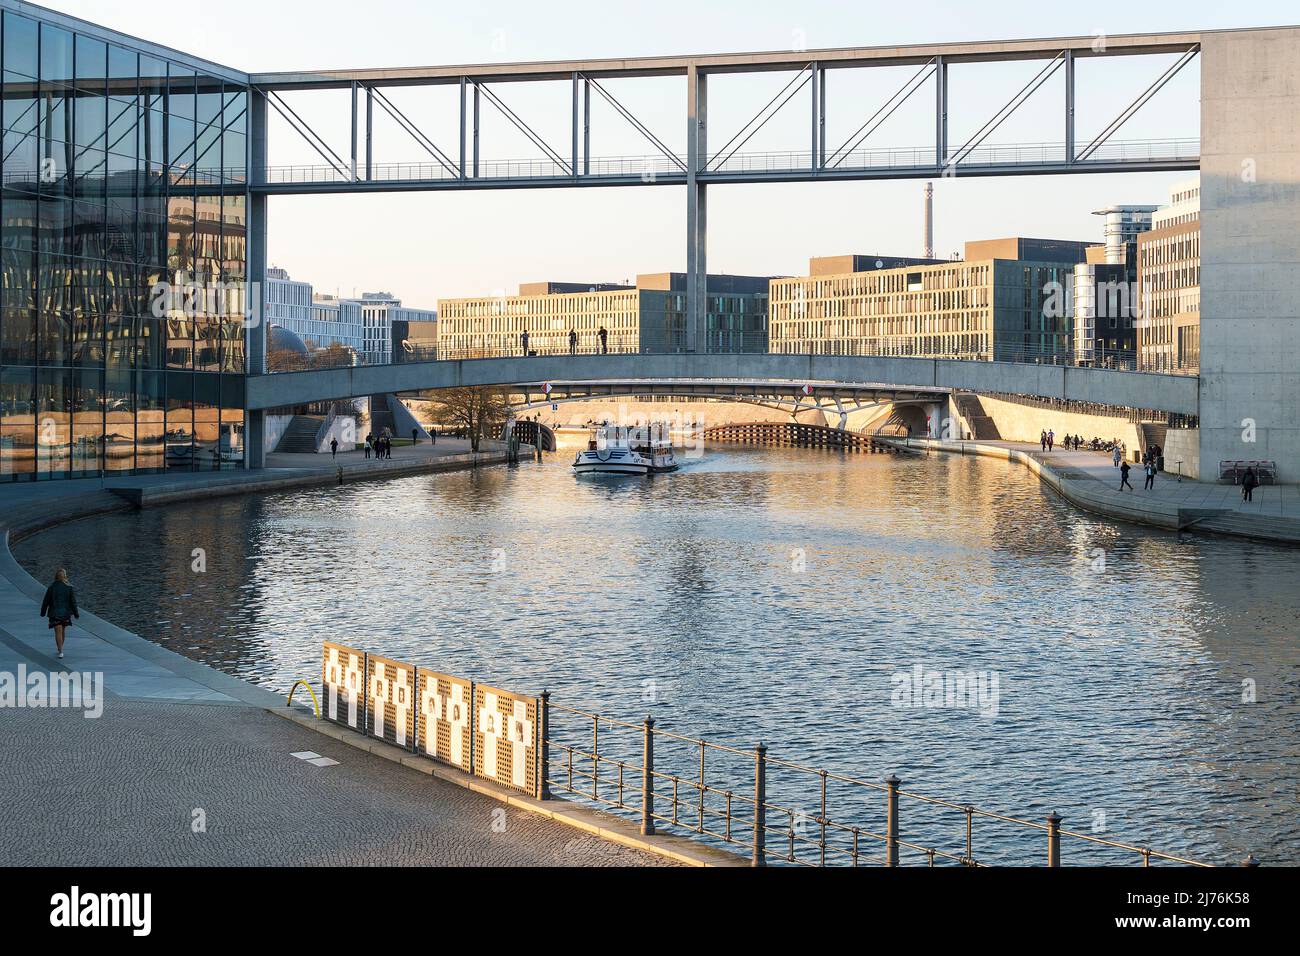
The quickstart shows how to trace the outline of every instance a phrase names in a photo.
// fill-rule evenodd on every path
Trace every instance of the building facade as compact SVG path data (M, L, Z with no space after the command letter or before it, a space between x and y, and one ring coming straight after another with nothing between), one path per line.
M4 86L0 257L0 481L49 480L182 469L238 467L244 460L245 293L249 90L241 74L57 14L4 1L0 30L0 62Z
M1199 179L1173 187L1170 202L1153 216L1152 229L1140 235L1137 242L1137 294L1141 310L1138 337L1138 360L1141 368L1153 371L1170 370L1197 371L1200 367L1200 334L1201 236Z
M686 276L680 272L639 275L635 286L538 283L521 285L519 295L440 300L438 306L438 347L441 358L469 358L521 353L523 333L529 334L529 351L556 354L569 352L571 331L577 334L579 352L600 350L599 330L606 329L608 351L670 353L703 350L711 352L768 352L768 277L713 275L708 276L709 308L703 343L689 343L686 322Z
M1086 246L1078 242L1013 238L967 243L965 260L936 263L931 260L878 260L874 257L838 257L810 262L810 276L771 281L769 330L772 352L790 354L880 355L1016 361L1054 361L1069 353L1069 319L1066 309L1051 307L1069 286L1075 263L1084 259ZM866 271L836 272L845 265L877 264L883 266Z

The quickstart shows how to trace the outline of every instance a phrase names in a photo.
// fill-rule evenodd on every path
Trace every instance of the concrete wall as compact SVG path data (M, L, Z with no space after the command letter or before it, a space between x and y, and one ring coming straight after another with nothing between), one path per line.
M294 416L290 415L264 415L265 448L274 451L286 431Z
M1200 465L1200 442L1199 431L1194 429L1171 429L1167 432L1164 447L1165 471L1176 474L1179 470L1178 462L1182 462L1182 475L1201 480ZM1205 475L1204 480L1213 481L1217 480L1217 472L1213 466Z
M1274 459L1284 482L1300 481L1300 92L1300 28L1205 34L1202 40L1201 346L1200 455L1208 472L1222 459Z
M1124 442L1131 461L1135 451L1140 452L1141 446L1137 426L1121 418L1073 413L1041 408L980 396L980 401L986 413L994 422L1003 441L1039 442L1042 431L1054 430L1058 443L1067 435L1077 434L1087 440L1097 437L1106 440L1118 439Z

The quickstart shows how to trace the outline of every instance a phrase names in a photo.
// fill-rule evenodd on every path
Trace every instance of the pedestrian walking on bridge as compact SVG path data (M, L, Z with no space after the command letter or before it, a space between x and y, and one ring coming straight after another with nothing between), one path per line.
M48 627L54 630L57 654L58 659L63 659L66 628L71 626L73 618L80 618L74 589L68 583L68 572L64 569L59 569L54 580L45 593L39 613L48 619Z
M1126 461L1121 464L1121 481L1120 490L1123 490L1126 486L1131 491L1135 490L1129 481L1129 475L1131 471L1130 465Z

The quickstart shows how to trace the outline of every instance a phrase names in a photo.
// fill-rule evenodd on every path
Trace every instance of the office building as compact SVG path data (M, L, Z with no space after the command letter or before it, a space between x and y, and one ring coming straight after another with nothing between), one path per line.
M1086 243L1062 240L1011 238L967 243L963 261L914 260L867 256L846 256L812 260L808 276L771 281L769 333L773 353L860 354L1018 361L1054 361L1062 359L1070 348L1067 310L1052 308L1068 288L1075 264L1085 259Z
M1140 235L1137 241L1137 284L1141 315L1138 336L1138 360L1141 368L1152 371L1171 370L1197 371L1200 366L1200 301L1201 297L1200 220L1200 190L1199 179L1175 186L1171 191L1171 202L1154 214L1151 230Z
M245 293L249 90L246 77L224 68L32 6L5 5L1 29L4 106L0 330L0 481L30 481L241 466L244 459Z
M598 332L603 327L608 334L607 345L610 352L689 352L698 350L716 353L767 352L768 277L713 275L708 276L708 317L702 343L691 342L686 325L686 276L680 272L639 275L635 287L615 284L535 283L521 285L518 295L439 300L438 308L438 343L440 356L469 358L520 352L523 332L529 333L529 350L544 353L568 352L570 330L577 334L579 351L599 350Z

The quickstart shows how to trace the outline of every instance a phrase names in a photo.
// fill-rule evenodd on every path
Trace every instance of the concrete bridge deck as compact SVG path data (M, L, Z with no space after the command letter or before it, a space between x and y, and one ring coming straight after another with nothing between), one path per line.
M524 356L357 367L250 376L247 387L248 408L254 411L377 394L406 393L466 386L511 386L549 381L610 383L654 380L874 386L930 393L961 391L1011 393L1194 415L1199 413L1199 378L1190 376L1036 364L869 356L757 354L640 354Z

